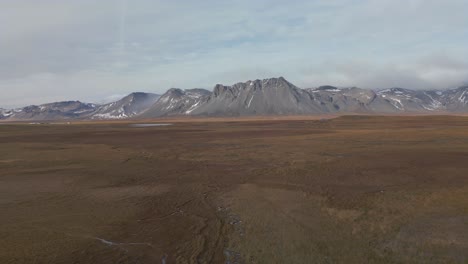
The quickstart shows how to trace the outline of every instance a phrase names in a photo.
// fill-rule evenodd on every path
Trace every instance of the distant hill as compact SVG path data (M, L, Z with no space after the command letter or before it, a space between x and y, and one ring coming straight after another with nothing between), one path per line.
M8 111L4 119L13 121L22 120L38 121L55 120L66 120L83 118L88 116L94 112L97 106L94 104L83 103L79 101L65 101L63 102L58 102L40 105L38 106L34 105Z
M160 96L156 94L138 92L130 94L115 102L102 105L93 104L76 101L68 101L45 104L36 106L34 105L10 110L0 109L0 120L13 121L42 121L65 120L75 120L98 119L106 120L111 119L123 119L132 117L140 114L154 104Z

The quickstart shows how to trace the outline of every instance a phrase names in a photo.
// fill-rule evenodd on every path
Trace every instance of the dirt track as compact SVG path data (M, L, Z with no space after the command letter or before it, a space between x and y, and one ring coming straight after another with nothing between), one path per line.
M316 263L390 263L401 262L466 263L468 259L468 117L426 116L386 117L349 116L330 120L239 120L201 120L177 122L171 126L135 128L126 123L95 123L44 125L0 125L0 263Z

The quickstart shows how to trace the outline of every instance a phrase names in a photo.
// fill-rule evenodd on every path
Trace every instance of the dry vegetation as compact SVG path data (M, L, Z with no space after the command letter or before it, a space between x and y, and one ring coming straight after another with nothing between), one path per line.
M184 121L165 127L134 128L125 123L94 123L45 125L0 125L0 263L430 263L468 263L468 117L440 116L373 117L367 116L348 116L330 120L250 120Z

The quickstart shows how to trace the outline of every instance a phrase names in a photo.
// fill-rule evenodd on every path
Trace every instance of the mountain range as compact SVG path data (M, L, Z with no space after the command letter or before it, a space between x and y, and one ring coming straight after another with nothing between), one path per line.
M468 85L448 90L413 90L401 88L394 88L376 91L354 87L348 88L341 88L330 86L302 89L292 84L282 77L242 82L229 86L217 84L212 91L197 88L184 90L172 88L162 95L141 92L133 93L115 102L101 105L76 101L58 102L9 110L0 108L0 121L19 121L23 120L34 121L59 120L99 120L141 118L151 118L173 116L224 116L229 117L263 115L310 115L346 113L379 114L391 114L414 113L426 114L445 113L468 113Z
M142 113L154 104L160 96L156 94L148 93L134 92L115 102L100 105L96 104L85 103L78 101L68 101L45 104L37 106L34 105L10 110L0 109L0 120L13 121L22 121L20 120L35 121L66 120L106 120L125 119L134 117Z

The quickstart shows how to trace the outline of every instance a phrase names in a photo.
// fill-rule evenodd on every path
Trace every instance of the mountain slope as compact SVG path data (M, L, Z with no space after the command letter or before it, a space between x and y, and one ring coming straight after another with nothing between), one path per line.
M464 112L468 112L468 86L463 86L456 89L450 90L445 91L441 96L441 99L442 103L447 110L451 112L461 113Z
M378 98L371 104L371 108L374 112L381 113L400 113L398 112L417 113L432 112L443 111L444 109L441 99L442 92L438 91L417 91L400 88L390 88L392 89L387 89L377 92Z
M155 103L160 96L156 94L149 93L135 92L137 93L132 93L117 101L107 104L100 106L91 114L91 119L123 119L135 116L147 110L151 106Z
M11 110L0 108L0 120L5 119L12 115L13 113L13 111Z
M377 96L375 92L370 90L362 89L354 87L350 88L339 88L332 86L323 86L313 89L306 89L312 95L314 100L320 105L321 112L326 113L346 112L349 113L362 113L371 111L370 109L370 105Z
M180 115L187 115L191 114L196 108L205 103L207 99L212 93L208 91L203 89L190 89L184 90L176 88L171 88L164 94L150 107L139 116L145 118L159 117L163 116Z

